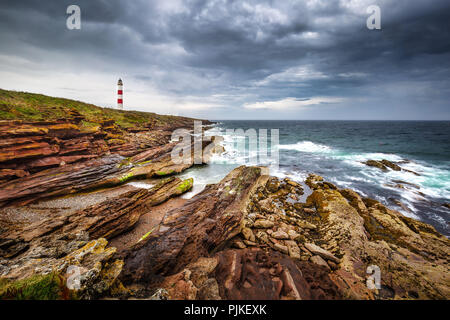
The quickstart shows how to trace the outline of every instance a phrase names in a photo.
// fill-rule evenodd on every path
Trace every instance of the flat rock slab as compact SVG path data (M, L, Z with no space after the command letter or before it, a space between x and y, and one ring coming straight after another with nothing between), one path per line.
M208 186L200 193L188 201L180 208L168 212L157 232L135 246L125 254L125 265L121 277L125 283L138 282L151 282L159 276L165 276L179 272L188 264L203 256L207 256L221 245L239 233L243 218L246 213L246 207L249 198L258 185L266 182L268 177L262 175L262 168L256 167L246 167L242 166L233 170L218 184Z

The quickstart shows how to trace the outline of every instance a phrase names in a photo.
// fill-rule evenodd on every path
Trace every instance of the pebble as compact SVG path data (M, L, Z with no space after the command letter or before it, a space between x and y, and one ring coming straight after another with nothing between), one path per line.
M328 269L330 270L330 268L329 266L324 259L323 260L320 256L316 255L310 258L310 261L318 265L324 266Z
M259 219L255 221L254 226L256 228L265 228L263 229L272 228L274 226L274 222L267 220L263 219Z
M298 233L294 230L289 230L288 233L289 238L292 240L295 240L301 235Z
M262 232L264 231L260 231L256 233L256 238L258 239L264 243L269 243L269 238L267 234L268 233Z
M241 249L245 249L246 247L246 245L240 240L234 240L233 245L236 248Z
M295 241L291 240L287 241L285 241L285 245L286 244L288 248L289 256L294 259L300 259L300 250L298 246Z
M314 244L310 243L306 243L305 246L305 248L309 250L312 253L316 255L318 255L325 259L330 260L338 264L340 263L340 260L338 258L328 251Z
M312 229L312 230L317 228L316 225L310 223L306 221L300 220L298 222L297 220L297 225L304 229Z
M277 243L273 245L273 248L276 250L281 252L285 254L289 254L288 247Z
M332 270L336 270L338 269L338 265L335 263L331 261L327 261L328 264Z
M242 233L245 239L254 242L256 241L255 236L250 228L245 227L244 229L243 227Z
M272 233L271 236L276 239L282 240L289 239L289 237L287 233L282 230L277 230L277 231Z
M259 245L255 242L249 240L245 240L242 242L248 246L256 246Z

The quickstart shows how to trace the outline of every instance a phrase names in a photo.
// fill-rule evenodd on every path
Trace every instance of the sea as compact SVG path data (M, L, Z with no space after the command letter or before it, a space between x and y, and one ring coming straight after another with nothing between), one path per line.
M364 197L375 199L406 216L431 224L442 234L450 237L450 209L442 205L450 202L450 121L255 121L230 121L218 120L214 126L206 132L212 135L222 135L225 152L214 155L208 165L196 166L182 173L181 178L194 177L194 189L183 197L189 198L201 191L208 184L218 182L237 166L244 165L267 165L270 169L270 174L282 178L286 177L302 183L311 172L320 175L340 188L350 188ZM262 153L269 155L272 150L278 151L278 159L270 158L255 162L254 150L249 145L249 141L244 132L250 129L258 134L258 140L266 129L269 149L257 149L258 156ZM391 161L410 171L385 171L363 164L368 160L383 160ZM278 130L278 145L270 143L272 129ZM246 150L242 151L242 141L246 141Z

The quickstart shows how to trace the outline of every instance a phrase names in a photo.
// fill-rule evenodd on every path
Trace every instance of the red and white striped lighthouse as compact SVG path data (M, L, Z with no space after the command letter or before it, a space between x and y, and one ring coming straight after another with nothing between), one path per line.
M122 110L123 108L123 84L121 79L119 79L118 82L118 95L117 104L117 108Z

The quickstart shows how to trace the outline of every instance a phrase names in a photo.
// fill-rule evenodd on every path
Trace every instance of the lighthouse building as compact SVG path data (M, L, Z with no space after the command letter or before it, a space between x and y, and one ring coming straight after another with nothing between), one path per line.
M123 83L121 79L119 79L118 82L118 90L117 95L118 93L117 104L117 108L121 110L123 109Z

